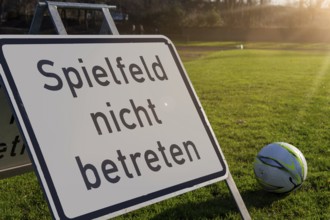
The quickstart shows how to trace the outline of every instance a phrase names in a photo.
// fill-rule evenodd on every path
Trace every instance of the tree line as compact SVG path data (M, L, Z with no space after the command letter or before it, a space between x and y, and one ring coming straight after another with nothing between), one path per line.
M116 11L112 12L123 16L116 16L116 23L120 26L134 27L143 25L147 30L170 29L173 31L178 30L183 27L235 27L239 28L274 27L312 27L327 28L329 23L330 16L329 14L330 10L326 5L326 0L306 0L288 1L292 5L273 5L271 0L101 0L92 0L86 1L80 0L73 0L63 1L64 2L97 3L103 3L117 6ZM38 0L0 0L0 22L1 26L26 27L30 24ZM61 14L65 19L72 20L76 18L79 20L86 19L90 19L93 23L98 14L90 12L84 12L61 9ZM85 21L84 25L88 25Z

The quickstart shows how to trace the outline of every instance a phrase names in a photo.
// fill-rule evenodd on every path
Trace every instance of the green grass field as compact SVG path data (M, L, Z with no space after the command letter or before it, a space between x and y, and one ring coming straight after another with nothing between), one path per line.
M294 44L246 44L244 50L235 49L235 42L229 43L195 43L189 44L179 43L179 53L182 57L183 63L217 137L237 186L253 219L330 219L330 55L329 46ZM129 213L115 218L119 220L126 219L240 219L240 215L226 185L223 181ZM254 159L259 150L266 144L277 141L289 142L299 148L305 156L308 164L307 179L301 188L287 195L278 195L262 191L254 178L253 169ZM0 219L50 219L48 207L34 173L30 173L0 181ZM196 50L196 46L203 46L203 50Z

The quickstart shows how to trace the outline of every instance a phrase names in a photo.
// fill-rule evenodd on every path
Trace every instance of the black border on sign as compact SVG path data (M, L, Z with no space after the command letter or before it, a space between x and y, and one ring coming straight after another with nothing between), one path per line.
M197 111L221 164L223 168L221 171L186 182L163 189L155 192L104 208L73 218L74 219L90 219L99 217L119 211L148 201L159 198L178 191L190 188L196 185L222 177L227 174L227 168L220 152L220 148L217 143L205 116L187 76L173 45L164 37L159 36L148 38L142 38L119 37L117 38L95 38L91 37L81 38L35 38L31 37L27 38L6 38L0 39L0 43L1 49L0 54L0 58L3 69L16 103L33 146L27 146L34 148L37 158L33 158L29 150L28 151L33 162L33 165L36 171L37 171L34 159L39 162L42 172L42 173L36 172L39 180L43 188L44 193L47 194L44 188L48 188L55 206L56 212L59 215L60 219L69 219L65 214L62 206L45 160L29 119L14 80L11 74L10 69L6 61L2 48L5 45L50 44L94 44L117 43L164 43L170 51L183 80ZM47 201L53 216L55 216L50 203L50 198L47 197ZM42 185L41 176L45 178L47 186ZM22 125L18 125L19 129L23 135Z

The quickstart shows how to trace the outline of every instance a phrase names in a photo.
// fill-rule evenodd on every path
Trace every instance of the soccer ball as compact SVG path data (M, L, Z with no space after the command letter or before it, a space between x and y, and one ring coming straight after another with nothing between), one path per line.
M307 164L304 156L299 149L287 143L281 142L275 142L263 147L256 157L254 165L254 173L257 180L260 184L264 190L271 192L278 193L287 193L295 190L300 187L306 178L307 174Z

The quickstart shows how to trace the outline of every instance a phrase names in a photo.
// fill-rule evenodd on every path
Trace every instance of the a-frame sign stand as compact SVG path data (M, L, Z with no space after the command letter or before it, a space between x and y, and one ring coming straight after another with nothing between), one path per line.
M13 39L5 39L1 44L6 46L2 53L4 72L2 76L2 80L9 94L16 115L20 121L21 130L25 135L26 139L32 148L36 145L35 149L30 149L35 163L37 158L41 158L44 160L36 162L35 168L42 170L42 172L46 171L40 179L48 184L46 190L47 196L55 194L53 198L48 202L52 210L54 218L58 217L69 218L66 214L74 216L78 212L78 218L100 217L101 215L105 215L112 211L116 213L122 212L119 207L130 208L128 207L136 207L133 210L151 203L192 190L194 188L206 185L206 182L212 183L218 180L225 180L228 187L237 205L243 219L251 219L248 211L223 158L222 153L213 134L198 100L183 69L175 51L174 47L168 39L160 36L144 36L140 37L130 36L121 36L123 37L105 38L79 38L79 50L84 52L85 48L90 48L90 43L99 51L101 55L97 54L96 58L93 56L94 61L99 56L106 61L114 81L118 85L123 85L116 72L121 72L127 85L133 85L135 83L145 83L143 87L139 87L138 93L135 89L128 88L130 95L129 100L132 110L125 106L119 111L120 119L116 117L114 110L110 110L111 117L116 126L117 130L120 134L124 134L123 128L135 129L138 124L131 121L127 121L126 115L131 115L131 120L134 111L141 128L144 126L140 117L142 111L149 119L149 125L153 127L146 108L142 106L137 106L137 100L141 99L140 94L149 94L149 90L153 85L146 82L147 80L154 81L158 80L160 85L165 81L174 91L169 91L171 98L163 96L165 90L161 92L156 91L147 99L148 107L151 111L150 115L154 117L155 121L154 123L162 125L161 128L164 133L171 132L183 123L179 121L186 116L191 118L192 124L187 131L181 130L186 136L193 135L194 137L199 135L201 129L205 129L205 137L198 136L200 140L189 140L182 142L184 147L180 148L179 144L174 144L170 145L168 154L172 157L173 161L171 164L165 154L165 148L159 139L157 142L158 146L158 150L161 154L168 168L179 164L178 168L182 168L185 163L191 162L189 169L198 163L204 155L208 155L207 163L203 164L204 170L200 171L197 165L193 173L207 172L207 175L203 173L202 176L194 176L195 179L187 181L182 179L183 183L171 182L176 178L187 178L192 178L189 173L182 170L177 172L181 173L168 174L165 180L174 185L162 186L166 188L158 188L153 184L149 187L155 187L154 191L142 193L142 196L138 195L134 195L133 199L125 201L126 197L118 202L116 198L111 198L107 194L105 200L109 199L113 199L117 204L106 208L101 208L97 207L95 212L93 208L86 213L80 214L81 210L71 209L66 210L61 203L62 195L63 193L63 200L68 199L65 204L70 204L75 203L70 200L72 196L68 195L68 198L64 195L73 191L78 190L75 195L79 195L79 185L86 186L88 191L92 189L101 188L101 179L94 162L87 163L88 158L83 157L91 152L80 152L80 155L75 157L76 165L74 170L77 171L77 166L79 167L78 172L79 181L76 183L69 183L76 185L75 189L69 188L63 192L57 191L56 185L67 186L67 182L62 183L62 177L54 182L50 177L47 166L42 167L45 163L51 167L57 167L59 163L52 164L53 162L46 163L42 154L48 155L47 149L43 149L43 152L40 151L40 147L35 134L39 131L45 130L39 128L39 123L35 124L33 116L29 117L27 113L32 114L29 110L35 104L29 105L32 100L39 99L34 96L46 97L42 93L43 89L53 90L53 91L62 89L63 85L61 78L54 73L48 72L47 67L50 68L54 65L55 61L37 58L31 56L29 61L26 61L26 67L15 67L11 68L11 63L22 56L26 59L25 48L10 47L17 44L17 38ZM30 29L30 34L38 34L44 13L47 9L50 14L58 34L63 35L68 35L57 10L59 8L97 9L102 10L104 18L100 33L105 34L119 35L118 31L109 12L110 6L98 4L67 3L46 1L39 3ZM132 181L136 181L135 187L139 187L139 180L132 179L134 177L133 172L130 173L125 163L126 158L123 154L125 149L117 150L118 158L104 160L102 164L102 170L106 179L113 184L112 187L116 187L116 183L123 179L125 182L125 175L118 173L119 165L121 163L127 177ZM137 176L141 177L143 172L148 172L156 175L161 168L165 169L166 166L161 167L159 162L161 158L157 156L156 151L148 149L139 150L141 151L129 155L134 165ZM20 96L20 94L25 94L26 89L34 89L33 82L30 86L26 86L29 82L23 80L24 84L21 84L22 79L19 78L26 77L19 72L29 72L29 68L35 68L35 65L29 65L39 59L37 63L38 71L43 75L58 81L58 85L50 84L46 84L41 90L34 93L33 97L25 96ZM27 45L37 45L36 53L44 53L46 44L46 50L57 51L56 46L65 48L70 46L70 50L66 51L68 57L81 56L71 48L72 47L76 48L70 38L55 39L47 36L40 44L36 41L32 41L28 39L19 40L20 45L27 41ZM67 97L64 93L60 99L66 104L65 99L71 100L78 96L77 91L83 86L82 81L77 84L70 80L69 73L74 72L78 77L78 81L81 80L78 70L73 67L67 68L62 67L71 91L71 96ZM93 76L89 75L87 69L84 65L82 69L90 87L94 88L92 84L91 77L93 77L101 86L108 86L108 81L103 79L107 76L105 69L100 65L93 66ZM115 61L105 55L112 51L116 50L119 44L124 51L129 51L128 55L121 53L121 55L116 55ZM101 111L91 115L96 129L99 135L103 135L98 123L98 115L102 115ZM109 108L116 104L116 99L122 104L123 100L113 95L112 91L108 96L112 95L111 102L105 102ZM142 157L144 151L144 158L147 170L142 170L138 163L138 158ZM77 111L88 108L93 104L88 104L87 106L85 102L76 106L72 105ZM54 124L61 120L67 116L67 114L56 117L57 111L52 114ZM132 78L130 83L124 74L125 66L128 66ZM169 107L176 107L176 104L178 109L186 109L176 115L178 112L173 113ZM137 53L141 63L123 63L135 59ZM204 146L204 142L206 146L210 145L211 149L197 149L195 145ZM126 141L126 137L125 144L136 146L136 140ZM62 176L62 173L56 170L51 177ZM209 167L209 164L216 164L220 161L219 168ZM90 175L87 175L87 171L93 173L95 181L90 180ZM44 112L38 112L37 116L48 118L48 114L43 116ZM170 138L178 139L178 132L174 132ZM73 127L86 133L84 126ZM156 131L151 131L151 134L158 136L160 130ZM73 129L71 128L64 128L63 134ZM47 46L46 42L50 39L53 46ZM155 47L163 52L157 52L156 55L152 55L155 51ZM82 58L78 58L80 63L86 62ZM117 62L117 66L111 66L111 62ZM149 68L147 60L151 57L154 61L149 61ZM85 194L86 188L82 187L83 190L81 194ZM97 197L96 203L103 198ZM184 159L184 153L188 153L186 159ZM141 76L144 70L147 75ZM58 152L52 151L51 156ZM84 59L89 57L87 52ZM50 104L57 101L55 98ZM39 77L34 80L44 79ZM70 173L65 175L72 177ZM127 189L129 191L131 187L129 185ZM160 101L163 106L158 105ZM174 116L179 118L173 120ZM76 121L82 120L79 117ZM42 107L47 109L47 105ZM50 111L55 109L50 107ZM161 141L166 143L166 139ZM84 181L80 181L82 176ZM141 145L145 144L142 140ZM54 97L53 93L50 99ZM123 95L125 100L127 96ZM215 156L212 154L215 150ZM116 165L116 159L119 161ZM170 72L166 71L171 68ZM145 53L142 57L141 53ZM178 75L170 75L174 73ZM21 103L25 103L24 107ZM143 185L148 181L144 181ZM75 98L75 101L80 100ZM99 98L101 96L97 93ZM116 71L113 70L117 67ZM74 133L80 133L76 131ZM102 203L101 207L104 207ZM185 119L183 122L186 123ZM208 170L215 169L212 171Z
M117 6L111 6L103 4L76 3L64 2L59 2L48 1L44 2L39 2L36 9L35 14L28 34L38 34L40 31L40 29L45 12L48 11L55 27L58 34L66 36L67 32L60 16L58 9L62 8L65 9L72 9L95 10L101 10L103 14L103 22L100 30L100 34L107 34L118 35L119 33L108 9L115 9Z

